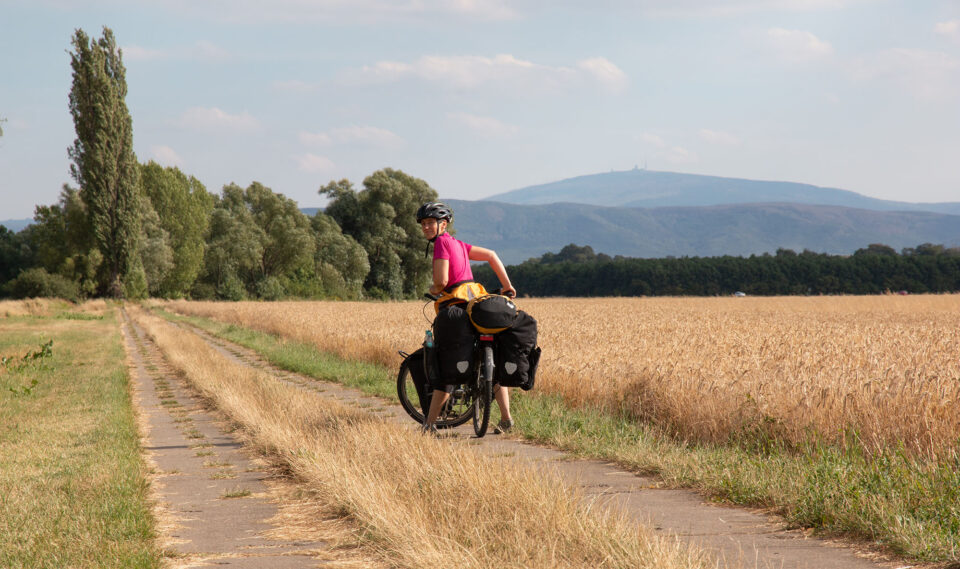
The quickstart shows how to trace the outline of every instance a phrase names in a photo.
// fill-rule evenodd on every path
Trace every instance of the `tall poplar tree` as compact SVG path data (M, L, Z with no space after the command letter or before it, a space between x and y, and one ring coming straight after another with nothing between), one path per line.
M77 28L72 41L71 66L73 70L73 81L69 99L69 105L78 138L67 152L72 160L71 174L80 187L80 195L87 207L91 228L103 257L102 271L99 277L101 293L116 297L124 296L123 284L136 259L140 226L139 189L138 185L139 167L133 150L132 121L125 102L127 91L122 55L109 28L103 27L103 38L95 41Z

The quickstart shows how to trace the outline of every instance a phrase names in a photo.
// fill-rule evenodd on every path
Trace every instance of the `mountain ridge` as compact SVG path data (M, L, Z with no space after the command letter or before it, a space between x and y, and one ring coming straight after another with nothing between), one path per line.
M506 264L514 264L558 250L571 243L590 246L599 253L646 258L674 256L744 256L774 252L781 248L847 255L874 242L900 249L930 242L950 247L960 245L960 203L916 204L871 198L849 191L788 182L768 182L635 169L627 171L587 175L506 192L511 201L496 201L494 196L475 201L447 199L456 212L454 227L465 241L495 249ZM33 222L29 219L0 221L14 233ZM309 216L324 208L305 207L299 209ZM549 203L524 203L549 199ZM636 203L670 205L640 206ZM603 205L582 202L595 200Z
M583 175L547 183L529 186L490 196L481 200L528 205L544 205L550 203L578 203L603 206L635 207L708 206L730 204L772 203L791 203L836 206L884 211L925 211L960 215L960 202L917 203L886 200L871 197L847 190L794 182L770 181L649 170L636 168L629 170Z

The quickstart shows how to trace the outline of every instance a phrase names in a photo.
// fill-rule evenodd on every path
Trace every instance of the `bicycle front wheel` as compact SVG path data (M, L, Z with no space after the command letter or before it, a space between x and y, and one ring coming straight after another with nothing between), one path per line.
M475 404L473 408L473 424L475 433L478 438L485 436L489 423L491 408L494 361L492 347L484 345L482 353L475 390Z

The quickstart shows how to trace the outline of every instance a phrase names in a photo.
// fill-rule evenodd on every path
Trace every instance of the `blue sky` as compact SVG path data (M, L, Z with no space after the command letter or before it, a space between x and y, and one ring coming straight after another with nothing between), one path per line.
M953 0L515 0L184 0L0 1L0 116L6 119L0 144L0 219L32 217L34 205L56 203L62 185L70 181L67 151L75 136L68 108L70 38L77 27L98 38L104 25L112 29L124 53L137 159L177 166L217 193L224 184L258 181L308 207L322 205L318 187L346 177L359 188L365 175L389 166L426 180L445 198L472 199L573 176L633 168L800 182L846 189L879 198L921 202L960 200L960 2Z

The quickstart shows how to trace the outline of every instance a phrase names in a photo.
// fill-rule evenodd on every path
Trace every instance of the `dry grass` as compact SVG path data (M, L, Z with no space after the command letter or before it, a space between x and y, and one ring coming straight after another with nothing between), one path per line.
M110 308L106 301L101 299L87 301L79 305L75 305L62 299L48 298L35 298L31 299L0 301L0 318L6 318L18 316L36 316L47 317L65 313L80 314L103 316Z
M0 316L5 318L15 316L44 316L50 314L50 308L54 303L61 304L65 302L48 299L27 299L25 300L12 300L0 301Z
M540 323L540 345L544 348L538 387L544 392L561 394L571 405L591 405L650 420L685 438L715 442L754 433L795 444L813 439L845 444L854 441L868 451L904 445L910 452L932 458L949 451L960 437L960 295L886 297L533 299L520 302ZM396 365L396 349L414 349L428 324L421 313L422 303L341 303L337 302L213 303L179 301L165 304L180 313L214 318L309 343L347 358Z
M326 510L355 523L362 542L375 550L381 558L401 567L453 566L464 567L703 567L699 554L692 554L672 540L661 539L621 519L585 509L577 493L550 476L533 472L509 460L482 457L467 445L420 436L413 428L404 428L281 382L262 372L230 361L194 336L142 312L133 311L135 318L160 347L167 359L269 452L282 459L319 497Z

